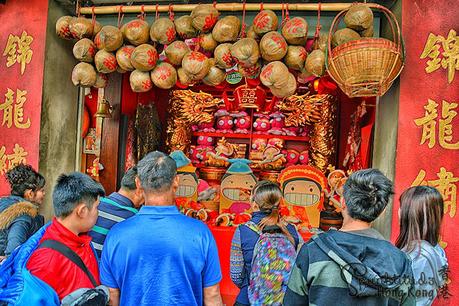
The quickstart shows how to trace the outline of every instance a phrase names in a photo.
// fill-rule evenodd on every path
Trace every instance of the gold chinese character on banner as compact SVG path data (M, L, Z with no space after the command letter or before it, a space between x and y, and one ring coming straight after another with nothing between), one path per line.
M21 36L17 36L12 34L9 35L8 40L3 53L3 56L7 56L7 61L6 66L10 67L16 63L21 64L21 74L24 74L25 69L26 65L30 63L33 55L33 52L30 46L33 40L32 36L28 35L26 31L23 31Z
M427 73L431 73L437 70L441 67L447 69L448 83L452 83L454 79L456 70L459 70L459 38L457 35L456 31L451 29L446 39L443 36L430 33L428 37L423 51L420 57L422 59L429 58L425 70ZM442 52L440 52L440 47L442 47Z
M3 175L9 170L21 163L25 163L27 162L26 157L28 156L28 152L25 151L23 147L16 143L13 149L11 154L7 154L5 146L1 146L0 149L0 174Z
M453 173L448 171L443 167L441 167L439 173L436 174L439 179L429 180L425 180L426 171L421 169L411 186L426 185L431 186L437 188L442 195L444 202L444 214L449 214L450 217L454 217L456 215L457 203L456 201L457 197L457 188L456 183L459 182L459 177L455 177Z
M4 153L6 153L6 149L5 146L1 146L0 149L0 174L2 174L2 175L7 172L8 168L8 156Z
M440 146L446 149L459 149L459 141L455 143L450 143L453 139L453 127L452 123L453 119L457 116L457 111L454 110L458 107L458 103L450 103L446 101L442 101L442 117L439 121L439 142Z
M458 103L443 101L442 102L441 114L438 126L438 142L442 148L453 150L459 149L459 141L455 143L453 141L453 120L457 115L457 111L454 110L458 107ZM433 148L436 143L438 113L437 108L439 105L434 100L428 99L428 103L424 106L425 112L423 117L415 119L414 122L418 127L422 127L422 134L420 144L422 145L427 142L428 148Z
M422 132L421 145L425 143L428 139L428 147L433 148L435 144L436 138L436 121L438 114L436 109L438 105L434 100L428 99L428 104L424 106L425 112L424 117L420 118L414 120L417 126L422 126L423 130Z
M3 111L3 115L2 126L6 125L10 129L14 122L14 127L21 129L26 129L30 127L31 123L29 117L25 122L24 117L24 109L23 109L26 99L27 91L18 89L16 91L16 96L14 98L15 92L8 87L7 93L5 95L5 100L0 106L0 111Z

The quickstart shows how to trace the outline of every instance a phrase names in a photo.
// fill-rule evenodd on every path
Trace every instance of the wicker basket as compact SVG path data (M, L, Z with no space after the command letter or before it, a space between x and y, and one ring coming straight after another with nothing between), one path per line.
M350 97L363 97L382 96L391 86L394 81L402 71L404 64L404 52L400 29L395 17L392 12L383 6L375 4L366 4L368 7L382 11L388 20L394 38L394 42L383 38L365 38L348 42L337 47L332 50L331 48L332 36L341 19L349 9L341 11L334 19L330 29L328 44L326 65L329 74L342 90L345 93Z

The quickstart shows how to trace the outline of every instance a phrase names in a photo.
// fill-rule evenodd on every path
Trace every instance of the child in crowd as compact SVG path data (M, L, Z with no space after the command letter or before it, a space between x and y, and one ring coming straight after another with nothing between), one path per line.
M437 189L427 186L416 186L408 189L400 196L400 233L395 245L408 254L411 258L416 290L416 305L431 305L437 294L437 290L443 286L447 278L446 272L448 265L444 250L438 243L440 234L440 230L443 214L444 201Z
M240 292L237 298L235 305L260 305L265 303L259 300L255 301L249 299L249 291L258 285L251 283L255 278L251 275L252 267L256 262L253 258L264 254L266 250L259 249L269 244L271 248L284 246L284 250L269 250L276 252L276 256L284 257L280 260L294 260L296 256L295 251L302 241L301 237L293 225L285 223L280 217L279 212L279 206L283 196L281 191L277 184L267 181L259 181L253 190L251 196L252 220L239 226L236 230L231 245L230 272L232 281L240 288ZM267 232L275 239L282 236L287 243L263 240L265 239ZM276 294L274 288L266 288L265 292L267 291ZM251 298L262 298L258 293L256 294L251 294ZM258 262L265 260L265 258L259 258ZM290 254L293 258L284 258ZM285 284L289 279L284 279ZM267 297L275 299L277 297ZM285 291L284 285L282 290Z
M45 180L43 176L37 172L29 165L20 164L6 172L6 178L11 187L11 195L0 199L0 260L5 257L10 255L13 250L22 244L42 226L44 222L43 216L39 215L39 207L43 202L45 191L44 193Z

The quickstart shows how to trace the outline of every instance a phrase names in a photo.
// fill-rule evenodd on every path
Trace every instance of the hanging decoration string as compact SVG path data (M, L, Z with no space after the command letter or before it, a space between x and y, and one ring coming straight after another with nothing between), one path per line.
M75 10L77 17L80 17L80 4L79 0L77 0L75 6Z
M169 4L169 19L172 21L174 21L174 16L173 5L171 4Z
M123 5L120 5L118 9L118 28L122 28L121 27L123 20L124 16L123 9Z
M321 15L321 2L319 2L318 5L318 16L316 28L314 36L314 42L315 42L319 39L321 27L320 21Z
M157 2L156 6L156 10L155 19L156 20L160 17L159 10L159 5Z
M144 10L144 5L142 5L141 8L141 12L137 17L142 20L145 20L146 16L145 9Z
M95 26L96 22L95 8L94 5L91 9L92 13L92 23L93 27Z
M243 3L242 20L241 32L240 33L240 38L245 38L246 36L246 25L245 21L246 11L246 0L244 0Z
M263 11L264 9L264 5L262 1L260 4L260 11Z

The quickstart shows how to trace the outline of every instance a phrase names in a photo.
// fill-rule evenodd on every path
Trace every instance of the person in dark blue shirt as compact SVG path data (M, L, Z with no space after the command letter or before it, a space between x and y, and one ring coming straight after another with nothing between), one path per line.
M92 244L97 253L98 257L100 258L105 240L108 233L114 225L131 217L137 213L139 208L143 202L143 194L136 186L135 179L137 175L137 169L135 165L125 173L122 179L120 190L100 199L100 204L98 208L98 218L96 224L89 233L92 238Z
M144 191L145 204L136 215L114 226L108 234L102 254L100 269L101 282L110 288L110 300L113 305L133 306L144 305L223 305L220 293L219 283L222 277L216 244L211 232L203 222L188 217L180 213L175 205L175 193L179 184L175 160L161 152L156 151L148 154L138 163L138 176L136 180L137 186Z

